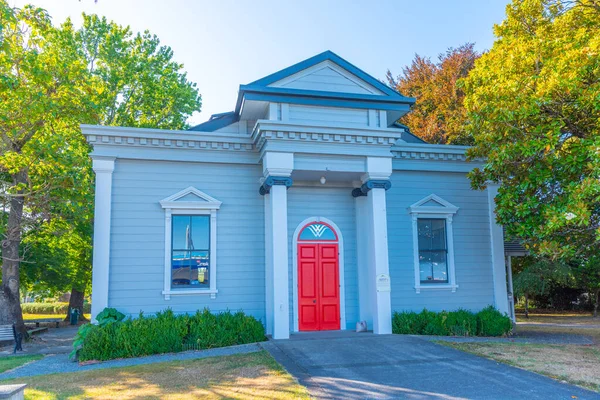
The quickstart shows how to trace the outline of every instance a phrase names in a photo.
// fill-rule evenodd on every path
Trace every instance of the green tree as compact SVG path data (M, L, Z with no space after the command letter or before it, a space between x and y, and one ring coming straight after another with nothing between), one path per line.
M91 163L88 156L89 148L79 129L79 123L113 124L178 129L185 127L187 117L200 108L201 100L194 83L188 82L181 65L173 62L171 49L160 45L157 37L148 33L132 35L130 30L94 16L84 16L84 26L76 31L69 20L59 27L53 27L45 10L29 6L19 9L9 7L5 0L0 0L0 135L0 174L6 214L2 247L2 290L0 294L0 323L16 322L20 330L24 331L20 302L21 259L29 256L31 261L24 263L24 279L55 288L62 287L66 276L71 282L72 292L79 291L81 303L91 274L91 232L93 196ZM48 273L52 267L58 273ZM28 246L21 246L24 239Z
M594 0L581 0L573 2L550 0L515 0L507 8L507 18L493 29L497 38L491 50L476 61L474 68L464 82L466 93L465 103L468 113L470 131L475 139L475 145L469 152L470 158L485 158L484 166L473 171L470 176L474 188L482 189L490 182L502 184L496 199L498 221L505 226L509 235L522 238L534 252L553 258L574 259L596 259L600 248L600 119L600 4Z
M466 112L463 104L464 98L464 92L458 83L460 79L466 77L474 65L475 60L481 55L474 48L474 43L468 43L456 48L450 48L444 53L439 55L436 63L429 58L416 55L410 66L403 68L402 74L395 78L388 69L387 76L388 83L404 95L416 97L416 103L409 114L402 117L400 121L409 127L410 131L428 143L443 144L458 144L467 145L472 144L472 137L465 131Z
M0 292L0 323L16 323L20 331L25 332L20 305L20 271L22 238L28 227L35 226L32 222L46 214L51 206L67 198L71 188L78 186L77 177L69 163L76 155L73 149L85 144L81 134L75 136L79 122L93 120L93 109L86 96L89 92L86 68L70 39L70 32L58 30L52 27L49 16L44 10L30 6L19 9L9 7L5 1L0 1L0 130L0 179L5 207L8 215L2 243L2 286Z

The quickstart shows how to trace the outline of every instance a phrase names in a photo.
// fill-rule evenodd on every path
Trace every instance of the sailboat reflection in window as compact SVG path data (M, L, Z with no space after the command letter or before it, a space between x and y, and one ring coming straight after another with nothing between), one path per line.
M192 216L186 215L174 215L172 218L172 262L171 287L176 288L209 288L210 258L210 235L210 221L209 216L196 215Z

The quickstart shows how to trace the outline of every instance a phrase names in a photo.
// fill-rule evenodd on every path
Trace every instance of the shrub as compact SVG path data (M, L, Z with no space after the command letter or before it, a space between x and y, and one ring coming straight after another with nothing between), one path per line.
M476 314L477 320L477 334L480 336L501 336L509 333L512 329L512 320L506 315L501 314L498 310L491 306L488 306Z
M130 318L123 320L124 315L113 309L106 309L98 315L99 325L84 325L89 327L82 331L82 326L75 341L81 348L73 350L78 354L80 360L105 360L181 351L186 348L204 349L263 341L265 338L264 327L258 320L241 312L233 313L229 311L213 315L208 309L198 312L194 315L176 315L169 309L147 317L140 313L139 317L134 319Z
M448 329L450 335L455 336L473 336L477 335L477 320L476 315L469 311L461 309L453 312L448 313L446 321L446 325Z
M57 315L66 315L67 313L69 304L65 302L57 302L55 303L24 303L21 305L23 313L28 314L34 314ZM84 303L83 309L85 314L91 312L91 303Z
M424 309L421 313L409 312L394 312L392 320L392 333L399 334L436 335L471 336L501 336L509 333L512 328L512 323L509 317L502 314L490 305L476 314L472 312L465 310L434 312Z

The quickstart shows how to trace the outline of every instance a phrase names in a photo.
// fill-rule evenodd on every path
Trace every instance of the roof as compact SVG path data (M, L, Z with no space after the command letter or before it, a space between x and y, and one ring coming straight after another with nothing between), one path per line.
M329 50L319 54L245 85L240 85L235 110L231 112L212 115L207 122L194 126L189 130L200 131L214 131L235 122L239 119L244 101L265 101L337 107L364 108L375 108L388 111L407 112L415 101L414 98L406 97ZM333 63L375 88L384 94L361 94L297 89L268 86L272 84L325 61Z

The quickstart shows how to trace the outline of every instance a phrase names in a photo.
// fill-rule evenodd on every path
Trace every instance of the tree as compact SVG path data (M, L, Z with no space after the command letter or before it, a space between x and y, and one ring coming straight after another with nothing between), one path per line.
M472 137L465 133L466 112L463 105L464 95L463 89L457 84L461 78L466 77L474 65L475 60L481 55L474 48L474 43L467 43L455 49L450 47L445 54L439 54L437 63L432 62L430 58L416 55L410 66L403 68L402 73L396 79L388 69L387 76L388 83L406 96L416 97L416 103L410 113L404 116L400 121L409 127L410 131L428 143L443 144L472 144Z
M542 0L515 0L507 8L507 19L494 28L496 40L491 50L476 61L474 68L464 82L466 93L465 103L469 121L468 127L475 140L475 145L468 153L469 157L485 159L483 167L475 169L470 175L473 188L482 189L490 182L502 184L495 202L498 222L504 225L509 235L522 238L534 252L556 259L596 259L600 248L600 100L600 4L595 0L581 0L574 2Z
M0 180L7 217L2 244L2 289L0 293L0 323L16 323L20 332L25 332L20 305L20 274L22 257L29 254L33 262L24 264L27 270L47 252L43 265L62 265L62 274L38 274L46 285L58 287L63 284L65 271L69 271L73 291L81 291L81 300L91 272L90 255L93 188L88 146L79 129L79 123L98 123L178 129L184 127L187 116L200 108L200 97L194 84L187 81L181 65L171 61L172 51L147 32L133 36L129 30L93 16L86 16L83 28L75 31L69 20L60 27L53 27L45 10L29 6L19 9L9 7L5 0L0 0L0 136ZM68 224L69 240L52 240L47 236L50 230L55 236L63 227ZM24 237L43 254L30 255L22 245ZM69 263L62 262L65 253L69 255Z
M600 304L600 269L598 266L600 262L597 257L579 263L574 269L575 274L579 287L586 290L590 298L590 301L593 305L593 316L598 318L598 311Z
M543 296L547 295L554 285L567 286L573 283L570 265L565 263L553 261L542 257L528 256L517 260L513 266L516 273L513 282L514 293L517 298L525 297L525 316L529 319L529 301L536 296Z
M5 207L9 211L2 247L2 287L0 293L0 323L16 323L19 330L26 335L20 305L20 269L22 236L30 221L42 216L57 199L65 199L65 193L77 184L68 163L71 156L70 145L82 138L71 136L80 121L89 121L94 111L86 99L86 69L74 47L69 45L68 35L52 27L46 11L30 6L20 9L10 8L5 1L0 1L0 25L2 29L0 37L0 132L0 176Z

